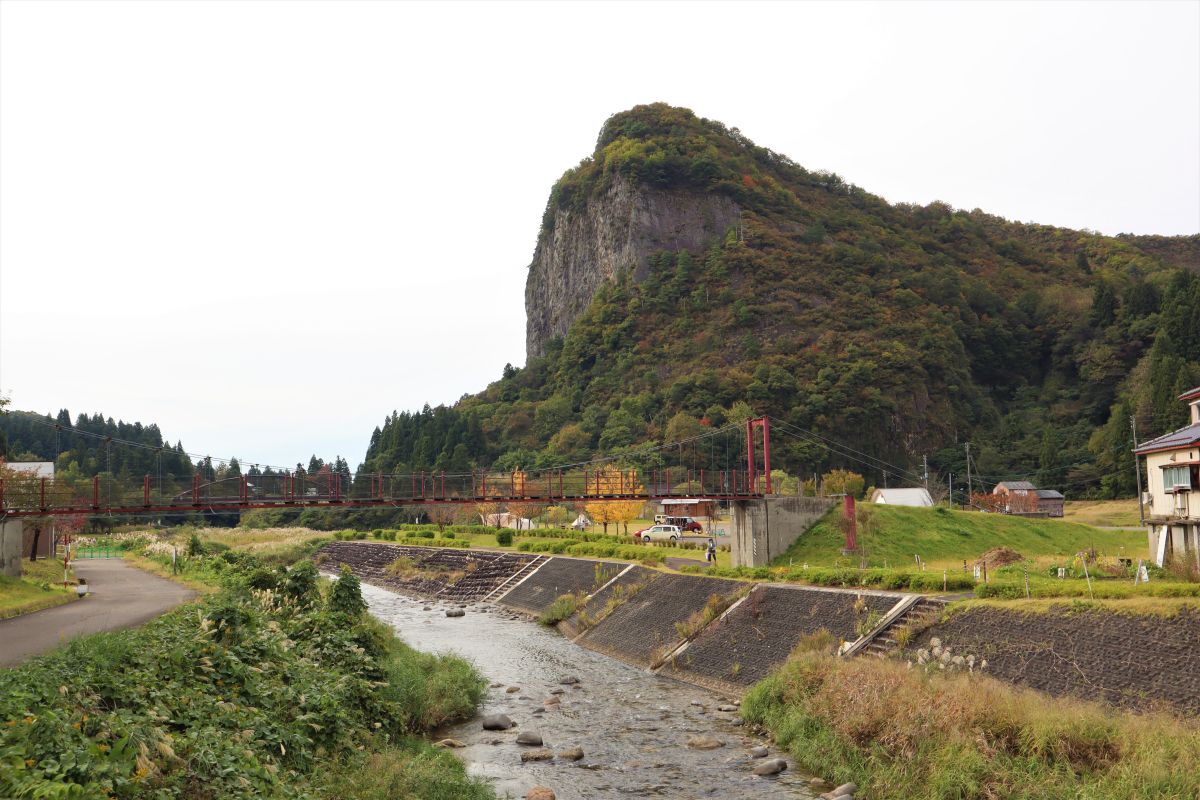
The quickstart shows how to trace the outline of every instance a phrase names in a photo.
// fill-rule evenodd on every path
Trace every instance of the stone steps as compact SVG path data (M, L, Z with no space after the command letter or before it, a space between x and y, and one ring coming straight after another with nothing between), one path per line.
M861 650L860 654L883 658L898 648L898 643L895 636L900 629L906 627L914 629L929 626L939 619L946 606L946 601L923 597L883 628L876 632L874 636Z

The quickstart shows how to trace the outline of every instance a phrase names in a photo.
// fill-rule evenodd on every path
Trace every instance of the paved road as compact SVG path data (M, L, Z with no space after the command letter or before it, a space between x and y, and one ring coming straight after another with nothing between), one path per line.
M120 559L88 559L75 562L75 573L86 579L93 594L78 601L6 620L0 621L0 667L10 666L53 649L78 636L130 627L146 622L194 596L192 590L129 565Z

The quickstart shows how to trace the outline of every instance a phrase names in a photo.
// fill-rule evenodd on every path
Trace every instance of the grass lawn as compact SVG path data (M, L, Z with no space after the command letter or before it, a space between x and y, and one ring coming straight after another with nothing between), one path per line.
M60 561L43 559L33 562L23 558L21 579L0 577L0 620L56 606L77 599L73 587L69 589L63 588L63 567Z
M972 561L990 548L1002 546L1011 548L1029 560L1066 556L1094 547L1103 556L1137 558L1146 556L1146 536L1140 531L1103 530L1070 521L957 511L941 507L933 509L859 504L860 518L865 513L867 520L859 519L858 542L867 549L869 566L912 567L918 554L930 568L961 567L964 560ZM858 557L849 558L841 555L844 536L839 525L839 510L828 514L795 542L784 555L772 562L779 565L808 563L813 566L858 565Z
M1122 500L1084 501L1069 501L1064 504L1064 520L1089 525L1105 527L1141 527L1136 497Z

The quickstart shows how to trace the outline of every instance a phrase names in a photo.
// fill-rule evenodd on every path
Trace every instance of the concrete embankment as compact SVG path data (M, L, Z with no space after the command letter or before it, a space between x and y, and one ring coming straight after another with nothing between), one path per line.
M876 592L858 594L837 590L780 585L757 585L749 595L672 656L662 671L688 681L726 692L742 692L781 665L799 641L824 629L841 641L852 641L857 638L859 621L870 614L881 617L901 599L904 595Z
M1173 616L1123 614L1098 609L1028 612L976 606L954 614L915 637L909 647L910 659L921 649L930 649L930 640L935 637L955 654L987 660L986 675L1056 695L1073 695L1143 710L1162 703L1200 714L1200 611L1184 608Z
M417 596L462 603L486 599L523 614L540 615L562 594L577 593L586 597L582 611L557 625L562 634L577 644L636 666L729 694L740 693L781 665L799 642L824 628L840 641L856 640L862 622L884 616L906 595L888 592L840 590L786 585L748 583L691 575L679 575L620 563L480 551L451 551L359 542L332 542L324 551L330 561L350 564L367 581ZM1142 709L1161 704L1200 714L1200 612L1186 608L1171 616L1123 614L1098 609L1027 612L977 606L951 615L924 630L918 624L903 656L912 661L934 636L956 656L973 656L974 668L1001 680L1059 695L1074 695ZM403 554L417 567L404 576L386 568ZM714 594L721 600L704 612Z
M589 595L614 578L628 566L624 563L560 557L553 557L498 598L501 604L529 614L540 615L560 596L566 594Z
M560 557L544 558L487 551L448 550L362 542L334 542L323 548L326 565L348 564L368 582L420 597L451 601L489 600L531 616L541 615L563 593L584 596L583 610L559 624L559 630L576 644L644 669L656 669L694 684L738 693L782 663L799 640L823 627L841 639L855 639L858 621L873 611L882 615L901 595L748 584L740 581L668 573L624 563ZM713 596L715 607L726 611L714 621L703 615ZM401 558L411 563L409 570L388 568Z

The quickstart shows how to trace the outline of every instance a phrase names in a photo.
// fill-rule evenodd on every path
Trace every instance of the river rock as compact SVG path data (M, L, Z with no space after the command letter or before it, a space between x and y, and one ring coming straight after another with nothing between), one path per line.
M561 705L561 700L557 696L553 696L546 699L542 704L546 706Z
M559 685L574 685L580 682L578 678L573 676L568 676L559 679Z
M490 684L490 688L498 688L504 685L500 682L493 682Z
M450 749L451 748L461 748L466 747L465 743L459 740L451 738L446 738L436 742L436 746Z
M510 686L506 689L506 693L510 694L514 694L520 691L520 687L514 686Z
M734 712L738 710L737 706L730 704L726 704L718 706L717 710L721 712Z
M570 748L557 752L557 757L564 760L577 761L584 758L584 752L579 746Z
M777 758L761 762L754 767L753 774L761 776L766 776L778 774L786 769L787 765L786 761L782 759Z
M550 690L549 694L556 695L560 695L565 693L565 690L560 688L557 688Z
M520 758L522 763L538 761L545 761L552 760L554 756L553 750L545 749L522 752Z
M519 745L542 747L543 743L542 735L532 731L523 731L518 735L516 740Z
M533 709L532 714L540 714L545 713L546 708L540 706Z
M453 618L461 617L465 616L465 611L460 608L453 608L445 610L445 616Z
M541 786L535 786L528 791L525 796L525 800L556 800L556 796L553 790L547 787Z
M515 723L506 715L502 714L486 715L482 721L482 726L484 730L507 730L513 727Z
M942 643L939 637L933 637L929 640L929 644L931 648L937 648L941 647Z
M689 736L685 745L690 749L709 750L720 748L724 746L724 742L710 735Z
M819 777L810 778L809 784L810 788L817 790L824 789L830 786L829 782Z
M829 797L835 799L844 796L848 796L853 797L857 792L858 788L856 784L852 783L846 783L839 786L827 793Z
M760 745L750 748L749 752L752 758L763 758L767 756L769 751L767 747Z

